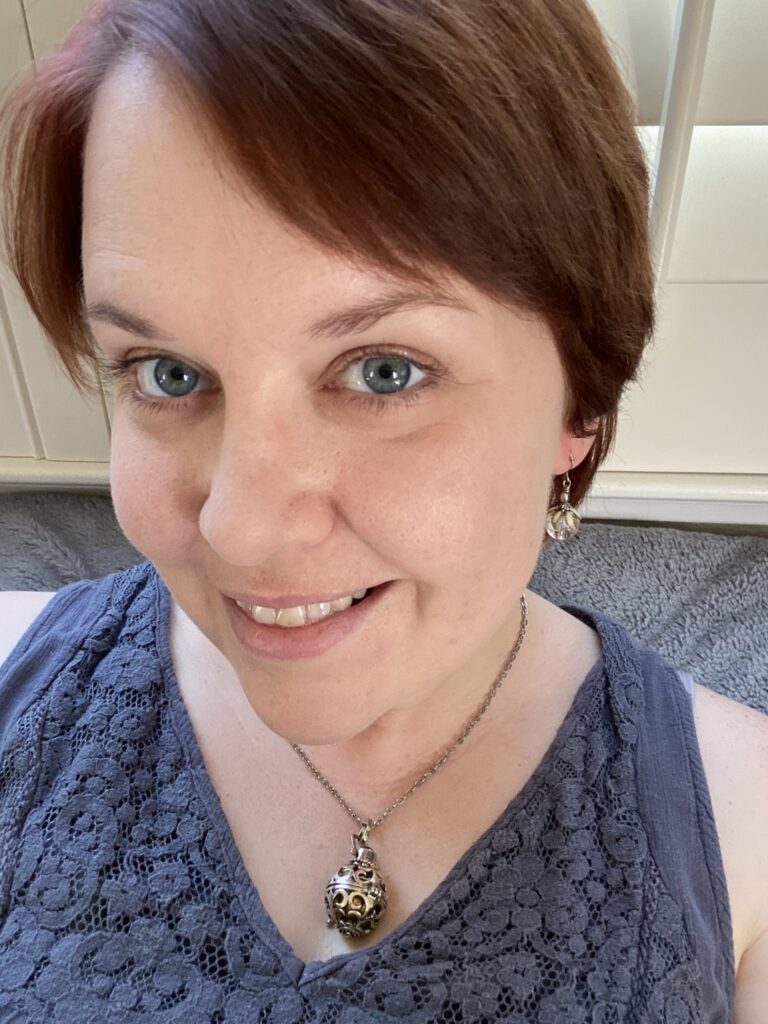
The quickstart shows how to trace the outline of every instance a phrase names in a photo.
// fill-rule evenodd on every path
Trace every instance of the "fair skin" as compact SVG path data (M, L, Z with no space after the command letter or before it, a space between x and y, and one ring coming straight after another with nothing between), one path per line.
M321 959L350 947L333 932L327 935L315 896L346 847L351 821L300 762L285 740L300 743L352 806L373 817L402 793L452 742L484 697L519 633L521 593L529 599L529 632L507 682L462 751L395 813L375 843L400 893L377 937L406 917L493 821L539 763L579 685L601 653L593 630L526 589L538 559L551 480L585 458L593 440L573 438L563 424L565 384L553 339L542 321L493 302L464 281L445 276L445 288L468 308L434 304L402 309L359 331L312 337L312 323L406 284L325 251L282 221L211 158L212 150L149 68L134 63L112 73L100 91L90 126L84 174L83 268L86 303L111 303L157 324L170 338L158 344L94 317L89 326L106 357L164 355L195 371L186 403L153 413L128 401L136 381L117 386L114 395L111 480L114 511L129 542L155 564L172 594L171 644L179 684L205 760L249 872L279 929L303 959ZM223 589L263 593L351 591L387 580L396 581L374 614L359 630L320 656L288 661L255 657L236 638L222 603ZM758 860L744 864L746 816L755 823L755 806L731 808L740 776L725 770L718 717L700 699L696 713L708 774L718 773L724 789L713 794L734 910L737 961L763 929L768 913L754 898ZM441 371L417 400L375 409L360 399L375 394L361 382L361 346L404 349L413 363ZM745 778L757 762L760 728L731 734L727 749L746 750ZM306 879L306 892L291 891L292 913L283 912L286 863ZM152 378L155 361L140 370L140 386L151 399L171 402ZM749 989L758 991L760 963L754 956ZM302 919L295 905L315 908Z
M130 542L156 565L185 616L222 656L220 669L235 675L258 719L283 738L315 748L320 767L362 803L374 805L441 750L475 709L503 664L521 625L519 599L537 563L551 478L584 458L593 439L574 439L563 427L564 382L553 340L539 320L509 311L457 280L450 286L473 311L430 305L394 313L363 332L328 339L308 336L308 325L322 316L360 303L392 286L374 269L362 270L316 247L226 180L205 147L149 73L121 69L104 87L91 124L86 161L83 254L86 302L112 302L159 325L175 339L161 348L205 373L185 411L150 414L131 405L119 388L114 400L111 494L118 520ZM320 657L287 661L256 659L234 637L222 605L221 590L344 592L388 580L396 582L367 626ZM444 375L418 401L374 412L359 400L366 394L341 364L361 345L405 346L417 361L441 367ZM91 327L100 347L111 357L157 352L159 347L94 318ZM145 372L152 398L165 397Z

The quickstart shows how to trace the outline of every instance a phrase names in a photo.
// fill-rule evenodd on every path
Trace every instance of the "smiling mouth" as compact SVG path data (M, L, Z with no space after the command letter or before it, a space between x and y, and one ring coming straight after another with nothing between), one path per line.
M387 584L381 584L334 601L279 609L262 606L255 606L239 601L234 601L249 618L261 625L283 628L297 628L306 627L341 614L353 606L361 603Z

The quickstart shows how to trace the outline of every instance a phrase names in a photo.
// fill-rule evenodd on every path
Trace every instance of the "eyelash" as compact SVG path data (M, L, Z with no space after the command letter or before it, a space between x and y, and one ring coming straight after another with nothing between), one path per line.
M398 356L429 375L417 385L399 392L393 392L388 397L339 388L345 402L361 403L364 407L380 412L390 411L396 405L409 405L418 400L424 392L437 385L439 378L445 374L440 368L419 363L402 351L371 346L355 352L339 370L339 374L354 363L371 356ZM100 359L100 367L110 382L136 382L136 367L143 363L161 359L169 359L194 369L188 363L175 357L158 353L125 359ZM177 412L181 411L194 400L195 393L181 398L154 399L142 397L140 391L127 391L127 397L131 404L151 413L164 411Z

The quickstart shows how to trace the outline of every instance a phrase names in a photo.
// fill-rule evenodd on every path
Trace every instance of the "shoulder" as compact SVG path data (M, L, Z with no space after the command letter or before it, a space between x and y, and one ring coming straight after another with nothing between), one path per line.
M763 1001L768 1000L768 888L764 885L768 872L768 716L742 703L723 696L705 686L695 683L693 705L697 736L713 807L725 868L734 922L737 976L737 1004L751 985L760 987ZM753 1019L747 1016L738 1018L747 1021Z
M42 611L56 592L0 591L0 666L4 663L27 629Z

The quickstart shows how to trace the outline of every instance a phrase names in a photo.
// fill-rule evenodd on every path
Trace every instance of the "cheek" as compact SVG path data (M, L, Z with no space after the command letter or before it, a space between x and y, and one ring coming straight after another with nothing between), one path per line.
M188 560L190 547L198 533L193 507L191 476L184 470L185 457L176 447L162 442L159 438L146 435L139 429L121 420L118 415L113 423L110 476L111 496L116 518L125 536L135 548L153 562L163 564L172 561Z
M440 583L469 597L529 570L527 581L538 559L549 491L547 438L543 432L524 426L536 418L501 414L468 416L441 421L394 438L357 434L333 447L344 455L331 458L325 479L332 482L329 496L354 537L378 554L384 564L401 570L402 576ZM112 501L119 525L129 542L155 565L188 565L190 552L201 548L199 516L208 494L208 484L199 477L199 436L192 448L179 442L178 435L146 432L126 417L117 416L113 426L111 468Z
M494 423L479 420L434 424L420 432L360 453L341 490L352 513L351 522L372 546L410 575L427 579L451 580L465 587L478 585L484 574L506 572L523 558L534 567L539 551L548 491L546 440L540 435L521 437L516 425L506 421L504 431Z

